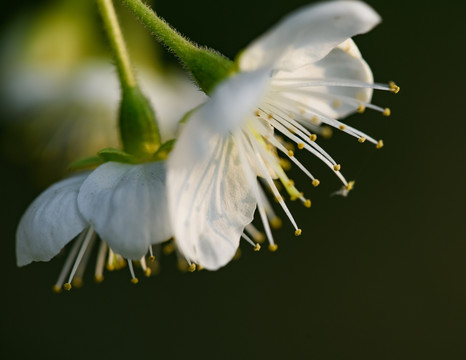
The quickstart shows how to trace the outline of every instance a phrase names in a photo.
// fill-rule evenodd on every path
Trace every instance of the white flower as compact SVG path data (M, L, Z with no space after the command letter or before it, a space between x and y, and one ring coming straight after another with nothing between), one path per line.
M23 216L17 230L16 249L18 266L24 266L33 261L48 261L60 252L71 240L75 239L75 244L71 251L55 286L56 291L60 289L65 282L65 289L70 289L74 275L81 279L92 245L97 235L102 241L98 255L95 275L97 280L102 279L103 269L106 259L111 265L126 257L130 269L133 282L137 282L132 265L132 260L139 260L146 271L145 256L148 252L152 256L152 245L160 243L170 238L172 234L168 219L165 183L165 161L159 161L136 165L108 162L100 166L91 173L82 173L58 182L47 189L32 203Z
M382 143L355 129L342 123L337 119L367 107L381 111L388 115L389 111L370 104L373 88L398 92L396 85L373 84L372 73L350 37L368 31L380 21L379 16L365 3L354 1L333 1L303 8L287 17L275 27L252 43L237 59L239 72L216 87L209 101L190 117L170 158L167 173L169 211L177 246L187 259L213 270L225 265L234 255L241 237L250 240L243 232L244 227L253 237L258 233L251 224L256 205L272 250L276 249L268 221L273 224L275 215L255 177L260 178L274 195L295 228L295 235L302 234L273 181L280 180L292 199L300 199L308 207L311 203L296 188L283 169L278 153L283 154L309 176L314 187L320 183L295 157L293 151L287 149L277 134L283 134L300 149L304 149L322 160L343 181L345 194L354 184L346 181L340 171L340 167L316 142L317 134L325 124L338 128L355 137L361 142L367 140L381 147Z

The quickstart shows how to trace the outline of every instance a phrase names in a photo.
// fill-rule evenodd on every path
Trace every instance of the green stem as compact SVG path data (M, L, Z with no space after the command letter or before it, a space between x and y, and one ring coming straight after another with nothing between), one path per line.
M149 28L159 41L163 43L173 51L192 74L201 89L208 93L214 88L217 83L228 77L233 67L233 62L217 52L209 49L199 47L186 39L162 19L158 17L154 11L140 0L121 0L146 27Z
M116 64L121 85L122 97L119 112L119 125L120 135L124 150L129 153L143 159L150 158L157 151L160 146L160 135L154 112L149 102L139 88L131 64L129 56L113 5L112 0L97 0L98 6L103 19L110 44L116 60Z
M100 12L104 22L105 27L112 50L116 59L116 64L120 80L123 87L133 87L137 85L136 79L131 65L129 56L113 5L112 0L97 0Z

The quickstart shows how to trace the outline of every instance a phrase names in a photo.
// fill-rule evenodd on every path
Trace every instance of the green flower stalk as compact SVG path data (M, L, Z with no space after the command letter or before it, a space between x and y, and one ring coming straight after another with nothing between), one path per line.
M146 27L156 36L158 40L164 44L176 55L193 77L199 86L206 94L210 94L216 84L227 78L232 72L234 68L234 63L221 54L214 50L196 45L185 38L162 19L149 7L139 0L121 0Z
M133 71L127 49L121 32L116 14L111 0L97 0L102 17L104 22L110 45L114 54L117 68L122 90L122 98L120 108L119 125L121 138L124 151L130 154L143 159L150 159L160 146L160 135L154 112L151 107L148 100L142 93L137 84L137 81Z

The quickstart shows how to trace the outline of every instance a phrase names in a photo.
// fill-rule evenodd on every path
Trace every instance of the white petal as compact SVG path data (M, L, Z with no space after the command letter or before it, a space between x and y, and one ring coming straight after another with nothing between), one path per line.
M135 165L108 162L98 167L86 180L81 187L78 198L78 206L85 219L94 225L96 231L112 250L126 258L136 260L141 258L147 252L150 245L164 241L172 236L168 220L165 181L165 162L157 162Z
M195 161L192 156L185 156L195 151L196 142L191 140L204 131L206 124L189 120L168 162L167 179L169 211L176 243L182 254L189 260L200 265L209 270L215 270L223 266L231 260L237 249L244 226L252 222L256 202L247 183L238 155L238 151L230 135L222 136L214 133L208 138L202 138L205 143L203 156Z
M195 112L189 120L189 122L204 122L215 132L222 134L226 134L240 128L247 116L252 115L264 96L270 79L270 69L261 69L247 73L240 73L224 81L217 86L209 99L199 110Z
M292 72L282 71L277 73L274 79L287 79L287 83L292 84L292 80L296 78L296 83L305 83L307 79L323 80L329 82L333 80L339 80L342 82L349 82L353 81L371 84L373 83L373 75L367 63L363 60L357 47L351 39L349 39L332 50L328 55L316 63L307 65ZM367 87L335 86L314 86L304 88L312 92L307 95L303 94L295 94L290 97L305 104L309 105L314 109L332 118L342 118L356 111L361 102L365 103L370 102L373 92L371 88ZM322 94L322 96L311 94L315 92ZM337 100L337 106L335 106L335 100Z
M85 228L87 224L79 212L77 204L77 197L80 186L88 175L88 173L84 173L63 180L53 185L47 189L37 198L33 202L26 211L19 224L16 235L16 246L17 262L18 266L23 266L28 264L33 261L48 261L52 258L69 242Z
M239 59L240 69L244 71L254 70L261 67L273 65L275 69L286 70L293 70L310 63L320 60L339 44L355 35L367 32L380 22L380 17L373 9L364 3L357 1L331 1L305 7L298 10L289 15L276 26L253 42L241 55Z

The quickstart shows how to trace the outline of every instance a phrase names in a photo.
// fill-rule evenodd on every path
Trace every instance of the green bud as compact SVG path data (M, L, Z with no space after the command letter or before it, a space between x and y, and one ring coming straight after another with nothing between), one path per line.
M119 123L121 138L124 151L139 158L151 158L160 146L160 136L158 127L156 121L154 112L148 100L137 87L123 87L122 92L122 98L120 106Z

